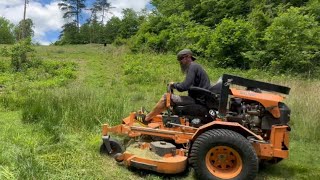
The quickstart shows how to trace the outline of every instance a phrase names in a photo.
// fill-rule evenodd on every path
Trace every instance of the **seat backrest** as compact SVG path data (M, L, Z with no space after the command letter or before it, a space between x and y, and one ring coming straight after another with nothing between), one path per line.
M221 93L222 83L222 78L220 77L216 83L217 84L212 85L209 89L209 91L210 91L216 94L220 94Z
M205 105L207 108L211 109L215 109L218 107L219 103L218 99L218 95L206 89L197 87L191 87L189 91L189 96L193 98L194 98L197 104Z

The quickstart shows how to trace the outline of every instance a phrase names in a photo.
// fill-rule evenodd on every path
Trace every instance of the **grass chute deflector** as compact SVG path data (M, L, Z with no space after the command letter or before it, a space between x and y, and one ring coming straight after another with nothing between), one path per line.
M122 124L111 127L105 123L102 128L102 140L101 151L113 156L119 162L123 163L127 166L168 174L182 173L189 166L194 168L197 178L202 179L255 179L259 163L265 162L276 163L288 157L289 151L289 136L290 128L288 124L291 111L283 101L285 97L281 94L289 94L290 88L231 75L224 74L221 81L214 85L212 89L193 88L189 89L189 95L195 99L195 104L171 107L170 100L173 89L168 84L166 106L171 113L156 115L147 126L141 126L135 118L136 112L132 112L129 116L122 120ZM110 138L111 133L123 134L133 139L133 143L125 145L126 149L118 142ZM231 87L232 83L245 88Z

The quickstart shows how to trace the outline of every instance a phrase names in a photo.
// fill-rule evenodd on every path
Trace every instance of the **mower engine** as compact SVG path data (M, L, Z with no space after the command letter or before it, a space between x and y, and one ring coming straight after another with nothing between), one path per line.
M278 118L274 117L261 103L254 101L236 97L234 98L230 98L229 106L229 110L226 117L229 122L237 122L243 126L247 128L253 132L267 139L269 136L272 126L273 125L287 125L290 120L290 114L291 110L283 103L279 102L280 117Z

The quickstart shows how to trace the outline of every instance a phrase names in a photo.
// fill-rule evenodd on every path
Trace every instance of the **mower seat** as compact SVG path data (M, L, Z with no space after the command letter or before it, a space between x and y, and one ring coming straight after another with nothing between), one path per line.
M206 123L212 121L212 117L209 113L210 110L217 110L219 106L219 96L222 86L222 80L223 79L219 78L216 84L210 87L209 90L207 89L196 87L191 87L188 92L189 96L193 98L195 100L195 104L191 104L173 107L173 111L175 115L188 117L189 118L196 118L201 119L201 122Z
M210 114L209 115L209 110L206 106L198 104L189 104L191 105L178 106L174 106L173 109L173 113L178 116L181 117L185 117L191 120L194 119L199 119L201 122L201 124L204 124L212 121L213 120Z
M199 104L190 104L188 105L178 106L174 106L173 109L175 115L182 116L191 116L196 117L203 116L208 113L208 109L204 106Z
M191 104L179 106L174 106L173 109L173 113L176 115L180 116L184 116L190 119L200 119L202 124L204 124L212 121L213 119L209 113L210 110L214 110L218 109L219 103L218 99L219 95L214 93L211 91L203 88L195 87L191 87L188 92L190 97L191 97L195 100L195 104ZM215 86L214 87L217 92L218 88L219 87Z
M195 99L196 104L202 105L206 107L208 109L217 109L219 104L218 98L219 96L219 94L203 88L195 87L191 87L189 91L189 96ZM214 90L217 91L217 90L216 86Z
M220 94L221 93L222 83L222 77L220 77L216 83L217 84L212 85L209 89L209 91L210 91L215 94Z

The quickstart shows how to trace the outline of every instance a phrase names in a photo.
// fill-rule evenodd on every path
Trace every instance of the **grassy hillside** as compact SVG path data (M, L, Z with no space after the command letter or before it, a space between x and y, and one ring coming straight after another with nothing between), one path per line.
M116 48L109 46L105 47L98 45L83 45L81 46L66 46L58 47L52 46L36 48L37 56L46 59L62 62L72 62L76 64L75 80L70 79L63 84L57 83L46 88L33 87L39 80L27 80L24 76L3 82L9 84L19 84L19 82L29 82L30 86L27 91L22 91L23 86L18 86L14 89L6 90L1 90L2 106L0 116L0 179L195 179L192 170L184 174L169 176L133 170L128 169L118 164L111 158L99 155L98 151L101 142L100 125L106 122L113 125L120 123L122 118L143 106L150 110L165 91L167 82L184 80L174 55L142 54L130 54L125 47ZM287 76L273 76L268 73L254 70L247 72L225 69L218 69L211 67L209 63L197 60L207 71L213 82L223 73L228 73L289 86L292 90L286 101L292 111L292 125L290 158L276 165L266 167L259 172L258 179L318 179L320 175L320 157L317 153L320 146L316 142L320 140L320 121L316 118L320 116L318 104L320 97L313 95L320 86L320 80L308 80ZM13 91L15 99L24 99L11 106L7 106ZM4 78L9 75L2 73L0 77ZM1 62L9 59L0 57ZM17 106L22 108L13 108Z

